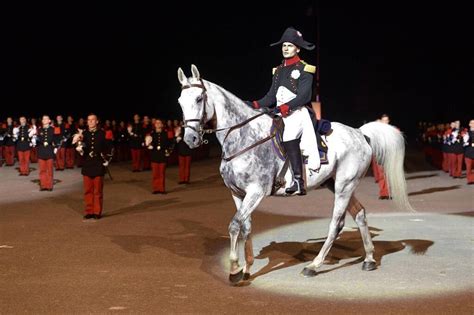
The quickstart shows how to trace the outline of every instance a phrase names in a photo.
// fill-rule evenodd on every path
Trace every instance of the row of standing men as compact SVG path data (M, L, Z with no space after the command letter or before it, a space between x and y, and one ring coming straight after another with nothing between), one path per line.
M469 121L468 128L462 128L459 120L444 124L420 124L418 140L423 146L423 150L426 160L435 167L444 171L454 178L461 178L463 169L466 168L466 176L467 184L474 184L474 119Z
M62 129L62 122L52 126L49 116L44 115L41 120L41 127L28 124L25 117L20 117L19 123L16 127L11 119L7 119L6 126L0 126L7 132L2 132L2 156L9 166L14 164L13 156L17 153L20 164L19 175L24 176L29 175L29 163L31 159L31 151L34 150L39 165L40 191L53 191L53 164L56 159L56 169L61 170L61 165L58 161L60 150L64 150L65 156L79 154L81 162L84 185L85 220L101 218L103 203L103 178L108 166L114 155L114 139L112 130L108 128L99 128L97 115L91 114L87 120L87 125L82 128L75 128L75 133L68 137L58 134L58 130L66 132L66 126ZM140 156L149 155L152 172L152 193L166 193L165 186L165 173L167 161L173 151L178 151L178 158L180 166L180 184L189 183L190 176L191 150L183 141L184 131L179 125L171 130L166 130L162 120L154 119L154 125L152 130L147 130L139 120L129 125L126 130L132 157L139 156L133 160L133 171L139 171Z

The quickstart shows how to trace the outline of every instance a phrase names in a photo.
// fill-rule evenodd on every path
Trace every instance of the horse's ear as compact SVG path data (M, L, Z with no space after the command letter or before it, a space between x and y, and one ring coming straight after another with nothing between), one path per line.
M182 86L186 85L188 83L187 80L187 79L182 69L179 66L177 73L178 79Z
M200 75L199 71L195 65L193 63L191 66L191 69L193 77L194 78L198 80L200 80Z

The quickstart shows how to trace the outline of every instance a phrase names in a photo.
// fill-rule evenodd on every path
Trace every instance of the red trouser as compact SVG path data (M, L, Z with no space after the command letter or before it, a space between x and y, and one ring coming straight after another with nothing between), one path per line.
M28 151L18 151L19 166L20 166L19 170L20 174L29 175L29 171L30 155L30 150L26 150Z
M449 172L449 157L448 153L444 152L442 154L442 170L446 172Z
M132 159L132 170L135 171L140 171L141 169L141 161L142 149L133 149L132 147L131 151Z
M151 167L151 151L145 149L142 153L143 169L145 170L149 170Z
M466 170L467 183L474 183L474 159L466 157L465 156Z
M84 188L85 212L87 214L92 214L101 215L103 207L103 176L99 176L93 177L83 176Z
M179 178L180 182L189 182L190 178L190 172L191 156L178 156L179 164Z
M379 197L388 197L389 195L388 186L385 179L383 167L376 163L374 158L372 161L372 165L374 173L376 177L376 180L378 184L379 188Z
M53 187L53 159L43 160L44 159L40 159L38 160L39 166L39 170L40 188L45 189L52 189Z
M56 170L64 170L65 166L65 149L66 148L62 147L58 149L56 155L56 159L55 164Z
M3 152L4 160L5 158L5 163L7 166L11 166L14 165L14 152L15 154L14 146L4 146Z
M379 168L376 162L376 160L374 156L372 159L371 165L372 163L372 170L374 175L374 179L377 184L380 179Z
M165 177L166 163L159 163L151 162L152 174L152 188L153 192L157 191L158 192L165 192Z
M388 197L389 195L388 187L387 183L385 179L384 172L382 168L380 166L381 178L378 183L379 187L379 196L382 197Z
M36 163L38 162L37 149L36 147L32 147L30 151L31 152L30 155L30 160L32 163Z
M457 154L451 153L450 156L450 175L454 177L461 177L462 173L462 165L464 154Z
M66 148L65 151L65 157L66 161L65 162L66 168L74 168L75 155L75 151L76 152L74 148Z

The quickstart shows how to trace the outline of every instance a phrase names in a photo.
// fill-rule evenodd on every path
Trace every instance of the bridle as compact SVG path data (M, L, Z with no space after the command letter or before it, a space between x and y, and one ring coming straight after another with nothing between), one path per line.
M263 115L265 113L260 111L260 113L244 121L232 126L228 127L213 129L204 129L205 122L207 101L207 90L204 85L202 79L199 79L200 83L188 84L182 86L182 90L187 89L193 87L201 88L202 90L201 96L203 107L203 114L200 119L196 118L184 120L182 127L191 129L200 135L201 144L207 144L209 140L203 139L203 134L210 134L221 131L228 130L224 138L223 143L227 138L227 137L232 131L240 128L248 123L253 120ZM263 139L258 141L252 145L234 154L229 157L222 157L223 160L228 161L245 152L269 140L275 136L275 133L272 134ZM199 122L199 127L197 128L188 124L190 122Z
M189 128L193 130L201 136L201 138L204 133L207 133L205 129L204 128L204 124L205 124L204 120L206 116L207 96L207 91L201 78L200 80L199 78L200 84L190 84L184 85L182 86L182 90L187 89L193 87L201 88L202 90L201 97L203 104L203 114L201 118L188 119L184 120L184 123L182 127L187 128ZM190 122L199 122L199 126L198 129L188 124Z

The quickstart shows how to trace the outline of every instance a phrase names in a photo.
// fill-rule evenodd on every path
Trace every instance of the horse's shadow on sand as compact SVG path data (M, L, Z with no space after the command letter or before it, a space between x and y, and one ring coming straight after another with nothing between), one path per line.
M324 244L325 238L318 239L310 239L305 242L273 242L261 249L259 253L254 257L257 259L269 259L268 263L258 271L250 276L249 282L259 277L275 271L312 261L317 255ZM365 252L358 228L352 231L344 231L334 243L324 262L325 265L338 265L333 268L319 271L319 275L364 262L365 256ZM395 241L373 241L375 249L374 256L378 267L381 265L382 258L386 255L398 252L408 248L410 249L410 253L417 255L424 255L428 249L435 242L428 240L406 239ZM371 234L372 238L376 237L381 230L376 228L370 227ZM353 259L339 266L341 260L352 259Z

